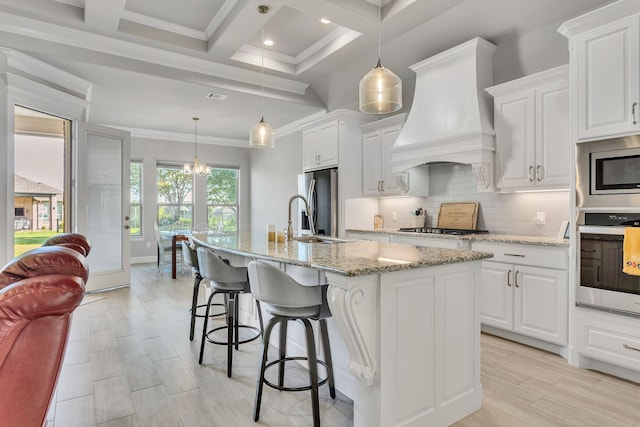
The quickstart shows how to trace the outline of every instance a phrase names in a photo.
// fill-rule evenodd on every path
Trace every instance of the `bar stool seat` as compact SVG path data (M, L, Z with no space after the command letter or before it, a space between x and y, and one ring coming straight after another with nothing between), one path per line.
M198 300L200 285L203 279L200 273L199 268L197 253L193 247L190 240L189 241L181 240L182 253L182 257L184 261L184 265L189 268L194 276L194 281L192 297L192 302L190 310L191 321L190 328L190 339L192 342L194 338L196 318L204 318L205 316L204 311L207 304L202 304L198 305ZM208 315L210 317L218 317L226 314L225 310ZM210 304L213 306L226 307L227 304L217 303L215 304Z
M259 301L257 304L260 328L239 324L238 317L239 312L238 303L238 295L251 292L248 280L247 268L231 266L227 263L213 251L204 247L198 247L196 251L200 273L204 282L210 289L211 293L206 306L199 359L199 364L202 364L205 346L206 342L227 346L227 376L232 377L232 369L233 347L238 351L239 344L247 343L262 336L263 328L262 318ZM226 307L226 325L207 330L213 298L218 294L224 294ZM223 341L214 339L213 335L222 329L227 329L227 339ZM240 328L251 330L255 333L247 339L240 339L239 334Z
M254 422L259 420L263 388L264 384L281 391L300 391L311 390L311 395L314 427L320 427L318 387L328 382L331 398L336 398L331 353L326 321L331 315L326 298L327 286L303 286L284 272L272 265L261 261L252 261L248 265L250 287L254 298L261 303L272 317L264 330L262 358L257 385L254 409ZM287 357L286 351L287 325L289 321L298 321L303 325L305 332L307 356ZM284 381L285 365L287 361L308 360L309 372L309 384L298 387L285 386ZM280 324L279 358L268 363L268 349L271 332L276 324ZM317 360L314 333L310 320L318 320L325 360ZM279 368L277 384L265 379L265 371L277 364ZM326 368L327 376L321 379L318 375L318 363Z

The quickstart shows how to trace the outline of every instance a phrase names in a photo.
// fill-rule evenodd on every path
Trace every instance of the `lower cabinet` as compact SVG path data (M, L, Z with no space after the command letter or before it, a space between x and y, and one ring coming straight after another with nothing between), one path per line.
M544 250L521 245L472 244L472 249L494 253L495 261L483 261L480 274L481 292L481 324L509 331L525 336L563 346L567 345L568 315L568 275L566 267L567 250L563 248L554 248L544 255ZM510 258L517 258L520 263L509 262ZM535 263L539 265L527 265Z
M633 317L620 315L578 307L576 311L577 337L577 350L580 355L639 372L640 368L640 319Z

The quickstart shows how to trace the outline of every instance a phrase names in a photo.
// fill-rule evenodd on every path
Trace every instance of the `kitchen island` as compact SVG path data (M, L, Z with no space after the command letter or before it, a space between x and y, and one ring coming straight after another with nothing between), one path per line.
M299 268L316 272L318 284L329 283L328 298L334 320L348 353L347 369L356 380L345 391L336 377L336 386L354 400L354 427L417 426L445 426L481 408L482 394L480 382L480 330L478 277L481 260L493 256L488 253L353 240L338 242L306 243L295 241L280 243L267 241L266 233L239 233L234 234L197 234L193 236L196 243L232 255L233 264L245 263L257 258L278 263L284 269Z

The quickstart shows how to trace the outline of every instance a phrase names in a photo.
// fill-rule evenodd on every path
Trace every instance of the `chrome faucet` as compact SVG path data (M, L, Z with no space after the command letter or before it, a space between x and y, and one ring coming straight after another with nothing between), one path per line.
M305 209L306 215L309 221L309 228L312 235L315 235L315 231L312 214L309 203L305 197L299 194L296 194L290 198L288 208L288 217L287 238L288 242L293 240L293 232L291 214L291 209L293 201L297 198L300 198L305 204Z

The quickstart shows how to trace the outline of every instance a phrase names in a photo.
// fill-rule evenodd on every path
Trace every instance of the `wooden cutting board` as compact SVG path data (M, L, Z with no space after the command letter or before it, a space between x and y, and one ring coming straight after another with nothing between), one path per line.
M461 229L476 229L478 210L478 202L467 202L463 203L441 203L438 219L438 228Z

